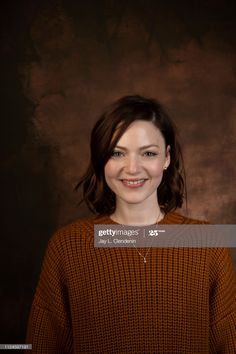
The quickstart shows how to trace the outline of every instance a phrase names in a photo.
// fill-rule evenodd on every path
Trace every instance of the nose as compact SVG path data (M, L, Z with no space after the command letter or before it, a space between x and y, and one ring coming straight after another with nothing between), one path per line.
M125 172L126 172L130 174L136 174L140 172L140 168L141 168L140 162L138 156L129 156L127 159L125 168Z

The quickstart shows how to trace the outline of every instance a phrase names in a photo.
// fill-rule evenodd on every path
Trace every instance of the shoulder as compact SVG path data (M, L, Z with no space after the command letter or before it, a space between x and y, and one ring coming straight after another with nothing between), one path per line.
M60 249L67 248L67 249L72 247L71 244L79 243L88 244L93 243L94 233L94 224L109 224L110 220L108 216L104 215L96 215L90 217L84 218L80 218L66 225L61 227L56 231L54 233L49 240L48 247L52 247Z
M224 247L204 247L202 248L194 248L198 253L199 249L201 253L204 254L208 263L210 272L212 273L213 278L218 275L222 272L225 274L230 274L235 279L233 267L232 257L229 249ZM164 221L165 224L195 224L203 225L203 224L207 225L211 224L206 220L201 220L188 217L183 215L176 212L170 212L165 216Z
M187 216L185 216L177 212L171 212L167 214L166 215L163 220L163 223L170 224L209 224L209 222L205 220L202 220L191 218Z
M54 232L50 238L48 242L48 248L52 248L62 250L69 247L72 243L76 243L87 242L92 239L94 230L95 217L90 217L84 218L77 219L70 223L61 227Z

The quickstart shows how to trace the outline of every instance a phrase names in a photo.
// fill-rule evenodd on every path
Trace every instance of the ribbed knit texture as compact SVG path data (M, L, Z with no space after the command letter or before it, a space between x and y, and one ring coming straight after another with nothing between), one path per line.
M146 265L135 248L94 248L94 224L115 224L108 216L79 220L59 230L49 242L30 315L26 343L32 343L32 353L54 354L67 353L103 353L107 354L118 353L158 353L163 354L236 353L236 282L231 260L228 250L220 248L150 248ZM186 218L176 213L169 213L160 224L201 223L197 221ZM144 255L147 249L140 249Z

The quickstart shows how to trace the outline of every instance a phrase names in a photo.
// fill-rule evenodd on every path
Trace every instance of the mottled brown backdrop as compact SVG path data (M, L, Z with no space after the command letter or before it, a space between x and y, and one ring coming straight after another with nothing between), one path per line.
M3 1L1 13L2 38L1 43L2 94L1 165L2 212L1 301L1 343L24 343L26 321L47 241L54 230L76 218L90 214L84 204L78 208L77 203L80 195L74 192L74 186L86 167L89 156L88 142L90 130L99 114L107 104L123 95L137 93L157 98L163 103L177 124L182 142L187 173L188 208L182 211L193 217L207 219L214 223L236 223L236 199L235 188L236 166L236 101L236 46L235 1L179 1L136 0L36 1L25 0L12 2ZM236 266L235 248L232 252Z

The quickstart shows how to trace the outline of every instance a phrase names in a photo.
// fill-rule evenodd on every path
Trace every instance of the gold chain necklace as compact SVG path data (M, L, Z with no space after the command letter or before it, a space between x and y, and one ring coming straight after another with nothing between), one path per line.
M148 263L147 262L146 258L149 252L151 247L149 247L145 255L146 256L142 255L141 251L140 253L139 251L133 243L133 245L134 247L138 253L143 259L144 260L144 264Z
M147 263L147 259L146 258L152 246L149 247L145 255L142 254L133 243L133 246L141 257L143 258L144 262L145 265ZM161 213L161 208L160 211L158 215L156 223L158 223Z
M152 246L149 247L145 255L142 254L133 243L133 246L136 250L140 256L140 257L144 258L143 259L145 265L147 263L147 259L146 258ZM160 209L157 219L156 223L158 223L161 213L161 209ZM120 224L124 229L127 225L121 224Z

